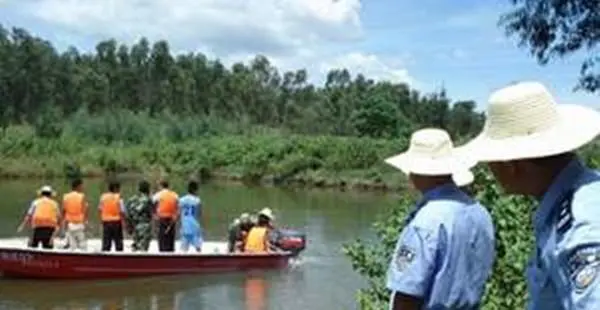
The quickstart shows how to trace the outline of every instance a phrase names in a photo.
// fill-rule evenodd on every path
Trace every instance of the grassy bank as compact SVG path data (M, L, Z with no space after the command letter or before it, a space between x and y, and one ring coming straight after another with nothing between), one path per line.
M162 174L240 181L248 183L276 185L388 190L401 188L406 179L396 170L383 163L383 159L406 148L406 139L382 139L347 137L294 135L286 133L261 130L247 133L176 135L149 133L136 140L119 137L128 128L116 128L113 132L103 129L104 139L77 131L67 131L54 138L41 136L31 126L12 126L2 131L0 141L0 178L56 178L78 175L89 177L103 177L109 175L144 175L150 178L157 178ZM593 154L599 154L598 144L593 144L582 153L592 165L597 166Z
M4 129L0 143L0 178L53 178L79 174L88 177L100 177L110 174L147 175L152 178L162 173L173 175L195 175L204 179L211 178L280 185L376 189L393 189L401 186L404 180L399 173L382 162L384 158L405 148L405 142L398 140L381 140L366 138L292 135L280 133L263 133L199 136L173 141L166 138L144 139L136 143L109 142L95 143L93 139L87 139L71 135L63 135L57 138L41 137L31 128L26 125Z

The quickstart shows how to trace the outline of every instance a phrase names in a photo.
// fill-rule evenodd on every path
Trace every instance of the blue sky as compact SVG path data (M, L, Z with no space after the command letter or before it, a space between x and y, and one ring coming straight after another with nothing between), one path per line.
M308 68L313 81L321 81L324 74L330 68L342 66L374 78L408 82L421 91L432 91L444 85L452 99L474 99L483 107L490 92L511 82L521 80L538 80L547 84L559 101L600 107L598 96L573 91L583 56L577 55L543 66L538 65L525 49L517 48L515 38L506 38L496 24L500 14L509 10L508 1L440 0L371 0L367 1L351 0L232 0L226 1L204 0L0 0L0 23L10 27L15 26L22 27L51 41L60 49L72 44L83 50L92 50L98 40L113 37L130 44L143 35L153 40L167 39L175 52L200 51L229 63L248 59L258 53L268 55L274 64L285 69Z

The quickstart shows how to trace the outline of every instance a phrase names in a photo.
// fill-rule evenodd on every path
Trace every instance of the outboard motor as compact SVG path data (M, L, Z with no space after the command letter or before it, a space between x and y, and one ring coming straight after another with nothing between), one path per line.
M293 256L297 256L300 252L304 250L306 246L306 234L295 230L287 229L274 229L270 234L270 240L271 244L284 251L288 251L293 253Z

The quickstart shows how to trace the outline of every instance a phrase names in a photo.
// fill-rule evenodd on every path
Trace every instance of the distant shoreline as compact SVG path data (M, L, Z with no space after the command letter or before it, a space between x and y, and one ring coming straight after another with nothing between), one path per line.
M402 181L402 176L397 176L398 182L375 182L370 180L350 178L346 179L333 176L329 178L323 177L314 179L299 177L292 178L280 183L275 182L272 177L267 176L257 180L245 180L243 176L216 171L211 173L201 181L207 182L230 183L283 188L331 189L343 191L349 190L366 191L393 192L406 189L406 183ZM67 176L54 174L50 172L36 174L10 174L0 173L0 180L65 180ZM80 176L85 179L107 179L109 176L100 169L83 171ZM126 172L116 174L116 177L122 180L128 180L146 178L152 178L145 174L136 172ZM177 178L186 178L185 174L173 174L172 177Z

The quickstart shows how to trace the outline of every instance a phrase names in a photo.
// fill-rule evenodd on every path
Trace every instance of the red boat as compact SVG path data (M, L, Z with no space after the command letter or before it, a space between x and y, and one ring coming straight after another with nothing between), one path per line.
M158 251L156 241L152 241L149 251L145 253L131 252L129 248L130 240L125 241L125 250L121 252L100 252L101 240L97 239L88 239L88 251L78 251L66 249L55 249L27 248L27 238L20 238L0 239L0 273L5 277L30 278L37 279L92 279L125 278L145 276L223 272L256 269L281 269L287 267L291 259L297 256L304 248L305 239L292 237L283 241L284 245L293 248L261 254L227 253L227 242L204 242L200 253L192 251L185 253L178 252L164 253ZM180 244L175 244L178 249Z

